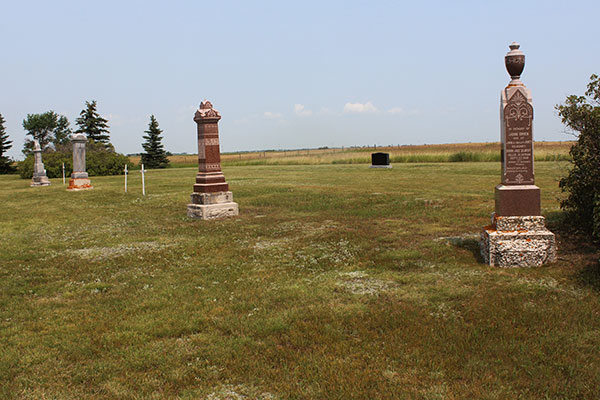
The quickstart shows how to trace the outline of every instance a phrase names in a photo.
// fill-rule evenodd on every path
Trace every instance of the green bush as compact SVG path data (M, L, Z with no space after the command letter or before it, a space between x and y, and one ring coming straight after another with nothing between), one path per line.
M90 176L95 176L118 175L122 174L126 163L130 170L133 166L126 155L114 152L111 148L107 149L103 145L89 142L87 145L86 152L86 170ZM72 162L72 149L67 148L71 146L64 146L53 150L49 150L42 153L42 159L48 178L58 178L62 177L62 165L64 162L66 177L70 176L73 167ZM33 175L34 156L30 155L23 161L19 162L17 167L20 177L24 179L31 179Z
M600 239L600 112L600 78L596 75L592 75L585 96L572 95L567 97L565 104L555 106L563 122L570 130L578 136L577 142L572 146L570 153L572 167L567 176L561 179L559 185L562 191L566 193L567 197L561 201L561 207L572 214L570 220L576 228L593 234L596 240Z

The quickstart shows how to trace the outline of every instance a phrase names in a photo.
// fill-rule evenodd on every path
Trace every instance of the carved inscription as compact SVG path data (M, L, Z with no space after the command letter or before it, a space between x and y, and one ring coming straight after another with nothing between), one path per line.
M534 184L533 159L532 125L533 115L533 108L527 101L526 97L518 89L513 96L509 99L504 110L505 138L503 159L504 165L503 184L511 185L525 185Z

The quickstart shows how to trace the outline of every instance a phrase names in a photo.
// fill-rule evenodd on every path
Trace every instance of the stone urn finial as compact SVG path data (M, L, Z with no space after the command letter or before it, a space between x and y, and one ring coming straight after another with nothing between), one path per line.
M512 79L511 84L520 84L520 76L523 71L525 63L525 56L521 50L519 50L520 46L521 45L516 42L511 43L509 46L511 50L510 50L505 57L505 65L508 72Z

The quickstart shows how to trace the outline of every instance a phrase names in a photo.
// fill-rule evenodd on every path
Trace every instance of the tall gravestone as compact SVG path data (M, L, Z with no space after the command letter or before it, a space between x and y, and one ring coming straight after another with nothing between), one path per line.
M495 189L495 211L492 215L492 224L483 228L481 235L481 251L486 264L504 267L514 267L535 266L554 261L556 257L555 235L545 227L545 219L541 214L540 189L534 183L533 124L533 110L531 93L519 79L525 64L525 55L519 50L520 44L512 43L505 59L505 64L511 80L508 86L502 91L500 112L501 126L501 164L502 168L501 183Z
M81 134L75 134L71 137L73 145L73 170L67 191L75 191L92 189L91 182L86 171L86 145L87 139L85 135L80 133Z
M42 161L42 151L39 142L36 140L34 140L34 151L33 149L34 157L34 168L32 180L30 186L47 186L51 184L46 174L46 170Z
M205 219L213 219L238 215L238 205L233 201L233 197L221 169L218 123L221 118L220 114L206 99L195 113L194 120L197 124L198 154L198 171L191 198L191 202L187 207L187 215L192 218Z

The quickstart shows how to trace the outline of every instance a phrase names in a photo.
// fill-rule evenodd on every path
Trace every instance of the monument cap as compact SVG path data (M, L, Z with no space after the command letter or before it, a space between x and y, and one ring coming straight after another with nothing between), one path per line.
M74 133L76 134L72 134L71 137L72 141L87 141L87 137L82 133Z
M213 106L211 102L205 99L200 105L198 109L195 114L194 119L195 121L208 119L209 120L219 120L221 117L219 112L213 108Z

